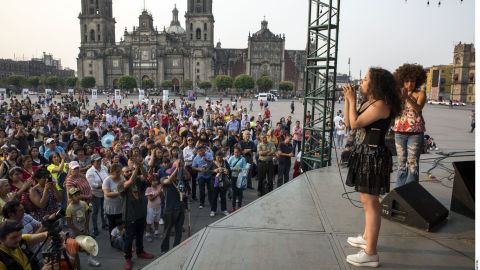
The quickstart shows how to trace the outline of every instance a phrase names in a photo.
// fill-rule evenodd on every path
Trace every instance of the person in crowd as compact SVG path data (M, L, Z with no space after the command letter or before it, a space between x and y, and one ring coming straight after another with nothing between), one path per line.
M7 156L5 160L3 160L0 166L0 177L7 177L10 170L12 168L17 166L17 162L16 162L19 153L17 148L15 147L11 147L6 150Z
M218 196L220 198L220 209L224 215L228 215L226 203L226 192L229 187L230 181L229 176L231 175L231 171L228 162L225 160L223 152L217 151L215 155L215 159L213 163L212 170L214 174L213 187L213 196L211 202L211 208L210 217L214 217L217 211Z
M12 200L12 196L10 196L10 185L9 187L8 179L0 179L0 210L2 210L6 203ZM4 221L3 213L2 215L0 212L0 223Z
M246 159L247 162L252 165L254 162L254 155L257 151L256 147L252 140L251 141L250 131L245 129L242 133L242 139L239 143L239 145L242 150L242 154ZM252 189L254 189L252 185L252 179L251 170L250 170L247 176L247 188ZM253 166L249 167L253 169Z
M124 251L123 250L125 235L125 226L124 222L120 220L118 223L118 225L111 231L110 236L110 240L112 244L112 248L113 247L120 251Z
M104 210L104 194L102 189L103 185L103 181L109 176L107 167L102 164L102 157L98 154L93 154L90 159L92 164L92 166L87 170L86 175L87 181L89 182L92 194L92 215L93 233L95 237L99 234L98 225L98 214L100 213L102 228L104 229L108 228L105 217Z
M41 232L41 223L25 212L24 206L17 200L13 200L6 203L2 210L3 216L7 221L9 220L18 222L23 225L22 234L32 234L37 232Z
M276 155L276 148L274 144L270 140L269 142L266 134L262 134L260 137L260 141L257 147L257 152L259 156L258 165L258 173L257 177L258 183L258 196L262 196L274 189L273 188L274 169L273 160L273 156Z
M48 160L51 154L54 153L61 154L65 154L65 150L60 146L58 146L54 138L48 138L46 141L46 148L43 155L45 159L47 159Z
M48 160L46 159L41 155L40 154L38 147L34 147L36 146L32 147L31 147L29 151L29 156L31 157L32 161L32 166L38 167L43 165L47 165L48 164Z
M232 195L232 208L231 213L242 207L243 197L243 190L237 186L237 180L238 176L242 169L244 169L247 165L246 159L241 155L242 151L240 147L236 146L233 151L233 155L229 158L228 163L231 171L232 187L233 194Z
M111 166L109 176L103 180L102 186L102 190L104 195L104 211L108 222L109 232L110 234L114 228L119 225L122 220L122 215L123 199L119 192L118 185L125 181L124 175L129 174L130 168L128 167L124 167L119 164L115 164Z
M335 129L336 131L336 146L339 148L343 148L343 144L346 133L346 127L344 122L342 121L344 120L339 120L338 124L337 124Z
M35 219L41 221L46 216L48 216L58 211L57 203L61 202L61 192L55 188L55 184L49 171L45 167L41 167L36 171L34 172L33 179L37 184L32 187L29 191L29 198L33 206L30 213Z
M74 187L80 190L79 199L85 201L86 203L90 203L92 199L92 191L89 183L85 175L80 173L80 164L76 161L71 161L68 166L69 170L67 176L65 180L64 186L67 191ZM67 198L71 199L68 192L69 197Z
M192 168L197 174L197 181L199 186L200 200L199 208L202 209L205 205L205 188L207 191L207 197L210 205L211 205L212 191L212 185L211 180L212 178L211 169L213 158L212 153L207 151L207 147L204 145L200 145L196 150L197 153L192 163Z
M385 144L385 135L389 129L391 120L400 112L401 99L394 76L388 71L380 68L371 68L360 84L360 92L365 100L357 111L356 93L352 85L344 86L345 106L345 124L357 132L349 162L346 184L353 187L360 193L360 197L365 213L365 228L363 234L356 237L348 237L347 242L352 246L362 248L359 253L347 256L346 261L355 266L378 267L379 263L379 257L377 251L377 245L381 222L381 209L379 196L390 191L390 175L392 168L392 156Z
M289 177L291 166L291 158L295 156L291 142L291 134L286 134L283 141L279 145L277 153L278 163L278 168L277 187L279 187L283 184L288 182L290 178Z
M144 259L152 259L155 257L144 250L143 239L146 225L147 205L147 200L145 194L147 186L147 181L146 172L142 164L142 160L137 159L131 162L133 164L124 171L125 172L124 176L126 180L118 184L117 188L123 199L123 219L125 223L125 241L124 245L125 261L125 270L131 270L133 266L132 257L132 248L133 240L135 239L137 257Z
M419 164L421 152L423 151L424 139L424 134L426 130L425 123L422 112L424 106L426 101L426 97L425 93L421 88L427 78L425 70L421 65L411 64L404 64L397 69L394 74L398 84L401 88L400 93L403 111L395 118L393 129L395 133L395 140L398 163L398 172L397 176L396 187L399 187L413 181L419 182Z
M471 128L470 133L474 133L473 132L475 128L475 110L473 110L471 111L470 120L470 126Z
M148 198L146 222L147 226L147 231L145 237L148 242L153 242L153 237L157 238L160 234L159 228L159 224L161 217L161 197L163 197L163 193L160 184L159 186L160 179L156 177L151 180L151 186L147 188L145 194Z

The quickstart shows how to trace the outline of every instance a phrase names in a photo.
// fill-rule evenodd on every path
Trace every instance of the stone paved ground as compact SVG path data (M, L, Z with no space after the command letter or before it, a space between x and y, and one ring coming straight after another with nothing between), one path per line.
M435 138L440 151L448 152L453 151L463 151L474 150L474 144L475 142L474 133L469 133L470 127L470 111L474 107L464 107L451 109L437 105L425 105L424 114L427 124L428 134ZM100 248L98 259L102 264L101 269L122 269L123 265L123 258L122 253L111 248L108 243L108 236L106 231L102 231L97 238ZM191 206L191 218L192 234L198 231L213 222L223 217L219 215L213 218L209 217L209 208L198 209L198 202L193 202ZM282 100L275 102L271 102L270 105L274 121L278 120L282 116L290 115L290 100ZM161 239L156 239L151 243L145 242L145 250L159 257ZM256 191L246 190L244 193L244 203L245 205L253 201L257 198ZM296 108L293 120L302 120L303 106L298 100L295 104ZM137 260L134 256L134 269L139 269L151 262L144 260ZM92 269L86 262L86 257L82 256L82 265L83 269ZM259 111L258 102L254 101L254 112L256 115ZM424 172L432 165L424 164L421 171ZM336 103L336 110L343 109L343 104ZM243 100L243 104L247 107L249 101ZM198 104L204 104L203 99L199 99ZM124 100L121 104L128 104ZM258 185L255 180L254 186ZM184 240L186 237L186 233L184 233ZM425 179L425 174L421 176ZM230 205L229 201L226 206Z

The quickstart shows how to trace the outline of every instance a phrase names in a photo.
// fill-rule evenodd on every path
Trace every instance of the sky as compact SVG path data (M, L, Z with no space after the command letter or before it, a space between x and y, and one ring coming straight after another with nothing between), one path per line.
M454 45L459 42L474 43L475 11L473 0L443 0L438 8L438 1L432 0L428 8L426 0L341 0L341 8L338 65L338 73L349 73L348 58L352 59L350 69L353 77L358 79L361 69L364 73L370 66L379 66L393 71L404 62L421 64L426 67L441 64L448 64L452 62ZM78 16L81 9L80 0L1 0L0 25L2 25L2 39L0 43L0 58L16 59L28 59L41 56L43 52L52 53L55 58L60 58L64 67L76 69L76 59L80 44L80 26ZM307 40L308 8L309 0L213 0L215 23L215 43L220 40L223 48L247 48L248 33L258 31L264 16L269 23L270 30L276 34L286 34L286 49L305 50ZM144 6L143 0L113 0L113 11L116 22L116 38L118 42L126 26L130 32L138 23L138 18ZM145 0L146 9L153 15L155 25L160 29L169 25L172 18L172 10L175 4L179 10L181 24L185 29L185 20L183 16L186 10L187 0Z

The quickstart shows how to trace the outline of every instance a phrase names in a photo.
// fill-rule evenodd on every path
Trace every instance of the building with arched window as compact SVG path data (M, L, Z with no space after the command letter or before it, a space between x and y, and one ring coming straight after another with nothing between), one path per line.
M475 103L475 49L474 44L463 44L461 42L455 46L454 53L452 77L451 96L451 100L456 100L467 103Z

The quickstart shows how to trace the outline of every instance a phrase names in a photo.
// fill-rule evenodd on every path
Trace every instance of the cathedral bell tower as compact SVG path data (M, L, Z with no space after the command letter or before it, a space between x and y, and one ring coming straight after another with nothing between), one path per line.
M192 77L191 79L196 86L201 81L207 80L211 82L214 78L213 60L214 50L214 22L212 0L188 0L188 4L187 11L185 15L186 21L186 37L191 48L191 71Z
M79 79L89 76L95 77L97 86L102 87L105 85L104 79L104 55L105 49L115 46L115 25L116 21L113 17L112 6L112 0L81 0L81 12L78 17L80 21L81 44L80 51L77 61L77 66Z

